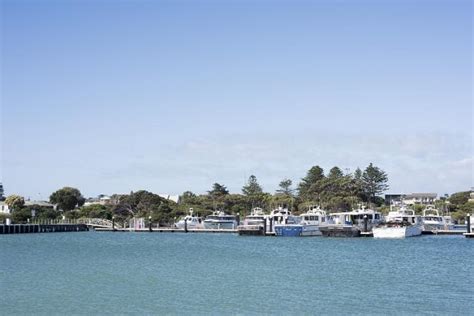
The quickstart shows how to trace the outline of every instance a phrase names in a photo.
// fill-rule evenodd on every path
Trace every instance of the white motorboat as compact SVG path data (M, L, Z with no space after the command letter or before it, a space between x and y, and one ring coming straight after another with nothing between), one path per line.
M331 213L328 217L327 224L319 228L323 236L330 237L357 237L363 232L369 232L377 225L382 222L382 215L380 212L360 206L359 209L348 212Z
M276 236L321 236L322 234L319 228L327 223L327 216L325 211L320 209L320 207L310 206L308 211L305 213L300 215L298 219L290 217L287 221L287 223L277 224L275 226L275 230Z
M423 221L423 230L430 232L441 230L450 230L454 229L454 225L452 221L450 216L442 216L438 210L432 205L428 205L423 211L422 219Z
M402 238L416 236L420 236L422 233L422 229L423 227L421 218L419 215L415 215L415 212L406 208L404 205L395 211L390 211L386 217L386 221L378 226L373 228L373 234L374 238Z
M258 207L253 209L250 215L246 216L241 224L237 227L239 235L264 235L266 216L261 208Z
M176 227L180 229L184 229L185 227L188 229L200 229L204 228L203 221L201 217L195 216L193 214L193 208L190 208L189 211L189 215L188 215L181 219L176 223L175 224Z
M224 212L220 211L216 211L211 214L212 215L207 216L205 220L203 222L205 230L206 229L236 229L238 224L236 216L234 215L225 214Z
M279 224L288 223L288 219L291 215L292 217L291 211L290 211L285 207L280 205L275 209L271 211L270 215L267 216L267 225L269 232L274 233L275 233L275 226Z

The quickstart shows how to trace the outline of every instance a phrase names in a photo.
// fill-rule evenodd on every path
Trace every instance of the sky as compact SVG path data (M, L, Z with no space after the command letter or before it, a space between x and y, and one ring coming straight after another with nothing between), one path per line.
M143 189L157 193L178 194L188 190L203 194L216 182L226 185L231 192L238 193L250 175L254 174L265 191L273 192L283 178L291 178L296 185L311 166L319 165L327 171L335 165L348 172L365 167L371 162L388 173L391 193L434 192L442 194L468 190L474 185L472 58L472 1L439 1L263 1L43 1L1 0L1 159L0 178L7 194L19 194L32 199L47 199L52 192L64 186L78 187L85 196L128 192Z

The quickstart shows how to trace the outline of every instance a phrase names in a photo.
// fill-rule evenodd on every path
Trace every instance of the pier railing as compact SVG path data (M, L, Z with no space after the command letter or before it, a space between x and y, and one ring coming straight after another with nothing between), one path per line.
M111 220L99 218L81 218L77 219L41 219L33 220L27 224L46 225L65 225L72 224L70 225L80 224L84 224L88 226L103 228L112 228L113 224L117 228L121 227L117 223L113 223Z

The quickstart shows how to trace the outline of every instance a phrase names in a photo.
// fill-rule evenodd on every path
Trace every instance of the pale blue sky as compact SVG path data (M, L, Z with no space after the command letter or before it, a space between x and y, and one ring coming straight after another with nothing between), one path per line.
M319 164L327 170L335 165L352 170L372 162L389 173L391 192L427 192L448 193L469 189L473 185L472 1L114 1L4 1L2 5L1 167L0 176L7 194L15 192L33 198L48 198L51 192L65 185L78 187L86 196L126 192L143 188L158 193L178 194L188 189L202 194L215 182L224 183L232 192L239 192L248 175L255 174L266 191L273 191L284 176L298 181L312 165Z

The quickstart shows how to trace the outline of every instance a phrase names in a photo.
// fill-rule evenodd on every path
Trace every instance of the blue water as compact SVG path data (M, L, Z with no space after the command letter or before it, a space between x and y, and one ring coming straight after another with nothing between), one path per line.
M426 236L401 240L377 240L369 238L339 239L317 237L305 238L243 237L230 234L130 233L80 232L64 233L9 235L0 236L0 298L0 314L178 314L378 314L441 314L445 315L474 314L474 241L460 236Z

